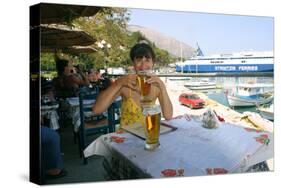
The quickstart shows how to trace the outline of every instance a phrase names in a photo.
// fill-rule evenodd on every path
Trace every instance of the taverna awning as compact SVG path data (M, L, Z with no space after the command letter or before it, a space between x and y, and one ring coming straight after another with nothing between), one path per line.
M66 53L76 55L78 55L82 53L93 53L97 51L98 50L90 46L72 46L70 47L66 47L62 49L58 49L63 53ZM42 47L41 50L41 52L56 53L57 51L57 49L51 48Z
M88 46L95 43L96 41L94 38L84 31L76 28L71 28L70 26L54 24L41 24L41 25L34 28L35 29L40 29L41 37L41 47L47 49L62 49L67 47L78 46Z
M74 19L80 17L85 17L94 16L101 8L102 7L90 6L73 5L59 4L41 3L40 6L40 22L41 24L60 23L65 23L70 22Z

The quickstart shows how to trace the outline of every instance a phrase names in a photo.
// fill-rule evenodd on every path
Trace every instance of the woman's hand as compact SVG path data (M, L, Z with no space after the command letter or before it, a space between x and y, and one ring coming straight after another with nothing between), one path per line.
M160 88L158 89L161 89L166 86L164 84L163 82L160 78L155 75L151 74L148 74L149 78L146 82L149 84L155 85L156 86Z
M122 87L127 87L132 89L133 90L137 90L138 92L139 88L137 85L137 81L136 83L137 77L137 75L135 74L131 74L121 77L116 81L118 85L119 84Z

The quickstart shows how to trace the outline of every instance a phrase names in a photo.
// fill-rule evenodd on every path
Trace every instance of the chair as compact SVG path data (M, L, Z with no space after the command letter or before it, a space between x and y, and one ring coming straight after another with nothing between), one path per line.
M115 132L116 125L119 124L120 124L120 118L121 114L120 110L121 106L121 100L116 100L118 101L113 102L108 109L108 120L110 125L109 127L113 129L111 130L109 131L111 132Z
M93 114L92 109L93 103L88 102L91 100L95 100L98 94L97 90L89 89L82 88L79 93L80 120L81 122L79 129L79 149L80 155L83 159L84 164L87 164L87 157L86 159L83 153L84 149L87 147L88 143L86 140L87 136L91 135L100 134L105 134L116 131L115 130L115 124L119 121L115 119L115 114L111 114L115 112L117 107L114 103L109 107L108 111L108 115L107 119L104 115L100 114Z

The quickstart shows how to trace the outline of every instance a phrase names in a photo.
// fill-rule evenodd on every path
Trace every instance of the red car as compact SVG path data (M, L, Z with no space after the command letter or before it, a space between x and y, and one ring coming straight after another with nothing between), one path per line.
M197 94L191 93L184 93L179 96L179 101L180 103L189 107L193 109L193 108L195 109L199 108L203 108L205 104L205 101L198 96Z

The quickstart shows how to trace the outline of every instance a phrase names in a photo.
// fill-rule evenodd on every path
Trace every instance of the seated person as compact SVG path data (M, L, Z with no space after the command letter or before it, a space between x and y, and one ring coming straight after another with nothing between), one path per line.
M63 169L63 163L61 155L60 140L60 138L57 132L45 126L41 125L41 152L42 161L41 159L42 165L43 173L48 179L52 179L62 177L66 175L67 175L67 171Z
M58 76L59 77L55 78L53 82L57 97L60 98L77 97L78 95L78 91L80 86L84 86L89 84L87 77L85 76L79 68L74 68L73 65L72 61L71 61L64 59L59 59L57 60L56 61L56 65ZM72 71L75 70L79 75L79 76Z
M102 77L100 74L100 71L99 70L95 70L92 69L88 70L88 79L91 85L91 87L95 87L94 86L98 87L99 90L104 90L109 87L112 82L111 81L109 77L104 73Z
M142 114L142 109L140 105L140 90L137 85L137 75L138 71L147 70L152 70L156 59L155 54L153 50L148 44L144 43L138 43L131 49L130 54L131 59L136 73L123 76L119 78L105 90L100 93L95 104L93 106L93 113L101 113L107 109L110 105L118 96L122 96L121 115L121 120L120 125L123 126L132 125L135 123L144 123L144 117ZM155 75L150 75L150 77L147 81L147 83L151 84L151 90L154 92L152 97L154 102L158 99L160 103L163 115L165 119L171 119L173 114L173 110L171 101L166 90L165 84Z
M109 77L107 73L103 73L100 77L100 73L99 72L97 77L99 77L99 86L100 90L104 90L108 88L113 82Z

